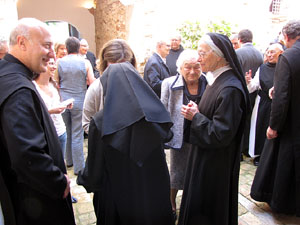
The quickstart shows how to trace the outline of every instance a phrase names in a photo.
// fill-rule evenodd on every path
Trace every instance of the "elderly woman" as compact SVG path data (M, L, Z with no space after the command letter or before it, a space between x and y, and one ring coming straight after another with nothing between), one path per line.
M249 96L244 76L232 44L227 36L215 33L209 33L201 38L198 49L199 59L203 72L206 72L206 77L208 84L199 104L191 103L182 106L182 114L186 119L191 121L189 141L192 145L188 159L184 189L180 210L179 225L217 225L238 225L238 186L241 145L246 116L249 111Z
M179 73L175 76L167 78L162 82L161 97L162 102L170 113L174 125L171 129L174 135L171 141L166 144L166 147L170 148L170 168L171 190L171 202L174 215L176 215L176 197L178 190L183 190L185 170L188 152L191 146L188 142L189 130L190 122L183 117L180 112L182 104L188 104L190 100L195 102L198 104L205 89L207 83L205 77L201 75L201 67L199 62L197 61L198 57L197 51L193 50L184 50L180 55L176 63Z
M130 62L136 68L136 59L134 54L130 47L125 40L121 39L114 39L107 42L103 47L100 53L100 61L99 70L101 75L110 64L124 62ZM90 85L87 91L84 102L83 111L82 123L84 131L88 134L89 128L89 124L92 116L93 116L99 111L103 108L103 88L99 77Z

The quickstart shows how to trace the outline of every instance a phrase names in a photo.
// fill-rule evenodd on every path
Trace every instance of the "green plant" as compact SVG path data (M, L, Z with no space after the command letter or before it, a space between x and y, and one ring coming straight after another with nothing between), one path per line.
M232 26L231 24L223 20L219 21L221 22L213 22L211 21L207 24L202 24L198 21L193 22L187 21L185 22L177 29L181 35L182 39L182 44L184 48L197 49L198 42L203 35L208 32L214 32L221 33L228 36L228 37L232 34L231 30Z
M210 32L214 32L223 34L228 36L229 37L230 37L232 33L231 31L231 27L230 23L227 22L223 20L222 20L218 23L213 23L211 20L207 26L207 31Z
M204 33L203 33L201 25L199 21L193 22L185 21L182 25L178 30L180 32L182 39L182 44L185 48L196 49L197 49L197 43Z

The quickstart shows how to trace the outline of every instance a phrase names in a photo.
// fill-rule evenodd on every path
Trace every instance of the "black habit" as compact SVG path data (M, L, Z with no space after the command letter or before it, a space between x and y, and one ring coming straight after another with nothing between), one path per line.
M171 138L170 134L171 118L159 99L130 63L126 62L110 65L101 76L104 94L104 108L93 117L90 124L88 143L88 156L85 169L79 176L77 182L83 185L88 192L94 192L94 205L97 218L97 225L103 224L116 225L122 224L127 225L169 225L174 224L170 199L170 180L164 152L163 144Z
M248 92L242 72L234 50L228 37L223 35L210 33L209 35L213 41L223 53L227 61L232 69L223 72L214 82L211 86L208 84L199 104L199 109L200 113L195 114L191 123L190 138L190 142L193 146L189 156L184 189L180 210L179 225L238 225L238 186L240 159L241 142L247 110L249 109L249 101Z
M285 50L279 57L275 71L274 80L274 93L271 107L270 120L269 124L272 129L277 131L278 137L274 139L266 141L262 155L253 182L251 190L251 197L258 201L267 202L274 212L289 214L295 214L300 217L300 128L300 106L299 102L300 90L300 39L292 47Z
M16 58L9 54L0 61L0 114L1 124L0 136L1 140L0 145L0 167L4 183L0 182L1 190L6 189L9 194L6 199L0 198L2 207L7 208L11 203L13 207L17 225L51 225L55 224L60 225L74 225L75 223L70 195L65 199L63 199L63 194L67 184L65 176L66 171L60 146L56 131L47 109L35 88L32 82L33 73Z
M258 107L257 117L256 124L255 141L255 145L254 154L257 155L261 155L266 137L266 133L269 123L270 114L272 101L269 97L269 89L273 87L273 84L275 69L276 64L268 63L260 65L259 75L260 81L259 79L261 90L258 91L258 95L260 96L260 99Z
M184 48L180 45L179 49L176 50L170 49L169 53L166 57L166 64L168 67L170 71L170 76L174 76L177 75L178 71L177 72L177 67L176 63L179 56L182 52L183 50L184 52Z

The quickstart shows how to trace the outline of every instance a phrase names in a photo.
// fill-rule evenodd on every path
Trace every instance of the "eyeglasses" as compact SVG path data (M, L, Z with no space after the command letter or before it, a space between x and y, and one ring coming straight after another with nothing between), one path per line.
M209 50L208 52L200 51L198 51L199 57L204 58L210 53L214 50Z

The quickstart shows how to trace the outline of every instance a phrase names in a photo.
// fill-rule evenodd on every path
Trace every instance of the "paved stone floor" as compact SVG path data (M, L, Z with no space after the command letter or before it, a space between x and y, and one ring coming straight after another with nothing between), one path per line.
M277 214L272 213L270 209L266 203L262 203L254 201L250 196L250 190L253 178L255 174L256 168L252 163L251 158L245 158L243 162L241 162L239 192L239 225L271 225L275 224L282 225L300 225L300 218L292 216L288 216ZM68 168L68 174L71 179L71 183L72 195L78 199L78 203L73 204L74 213L76 218L76 225L85 225L96 224L96 219L93 208L92 199L93 194L88 194L83 187L76 184L76 177L73 172L72 168ZM177 204L179 207L181 198L182 192L178 192ZM85 153L86 151L86 144L87 142L85 138ZM166 150L167 158L168 161L168 150Z

